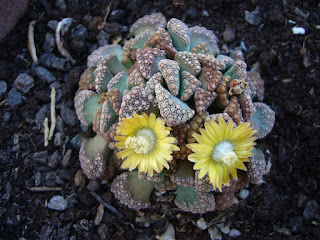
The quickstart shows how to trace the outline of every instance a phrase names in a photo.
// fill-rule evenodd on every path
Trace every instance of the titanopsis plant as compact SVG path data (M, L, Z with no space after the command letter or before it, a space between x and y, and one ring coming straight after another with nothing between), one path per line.
M120 202L131 208L138 209L147 208L151 205L150 198L155 189L162 192L176 191L175 204L183 210L198 213L226 209L233 204L234 194L248 183L261 184L265 173L265 161L262 153L258 148L254 148L256 139L265 137L272 129L276 115L270 107L261 102L251 102L255 99L262 101L264 92L263 81L258 72L246 72L247 67L240 51L232 51L229 57L220 53L217 38L211 30L197 26L189 28L184 22L174 18L167 22L162 13L154 13L140 19L131 26L130 32L133 37L122 47L118 45L108 45L98 48L88 57L87 68L81 77L79 90L75 98L75 106L78 117L83 125L91 126L96 136L82 142L79 156L82 169L88 178L114 179L111 186L111 190ZM116 166L122 173L114 178L113 173Z

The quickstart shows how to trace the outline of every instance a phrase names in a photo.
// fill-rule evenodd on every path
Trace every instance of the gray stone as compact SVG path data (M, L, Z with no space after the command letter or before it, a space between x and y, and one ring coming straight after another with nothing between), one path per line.
M59 131L60 132L55 133L55 135L54 142L55 146L61 146L62 144L62 140L64 136L64 133Z
M45 40L42 47L45 52L48 53L52 52L54 50L55 46L55 37L53 33L49 33L48 31L45 36Z
M19 92L14 88L12 88L9 92L7 98L7 103L8 103L10 107L14 107L19 105L22 104L22 97L20 93L21 92Z
M109 42L108 41L110 36L103 30L101 30L97 36L96 38L98 42L99 46L103 46L109 44Z
M4 81L0 81L0 100L6 92L7 90L7 83Z
M49 115L50 113L50 105L46 105L42 106L38 112L37 112L35 117L35 121L39 129L43 129L44 128L43 125L44 121L46 117L51 116Z
M62 165L64 168L69 166L70 165L70 161L72 153L72 150L70 149L68 149L65 154L62 161Z
M64 123L60 115L59 114L56 118L56 130L62 132L64 131Z
M56 20L50 20L47 25L51 30L55 31L57 26L59 22Z
M67 209L68 205L67 201L61 196L60 195L56 195L51 198L49 203L48 204L48 208L54 210L63 211Z
M239 230L235 229L231 229L228 235L229 237L234 238L238 238L241 234L241 232Z
M45 177L46 182L48 180L54 180L56 176L56 172L54 171L48 171L45 176Z
M45 53L41 55L39 59L41 65L42 65L48 68L51 68L63 71L67 71L71 69L72 67L71 61L67 59L63 58L60 58L56 56L52 53Z
M32 160L42 164L45 165L47 164L48 151L46 149L45 151L39 152L34 153L31 157Z
M81 135L82 134L77 134L76 136L72 138L70 142L71 142L72 145L75 149L80 150L81 144L86 138Z
M65 123L69 125L74 126L77 122L77 117L75 111L74 111L66 106L64 105L62 105L60 111L61 116Z
M65 0L56 0L55 7L57 7L60 11L65 12L67 8L67 6Z
M239 197L242 199L246 199L249 195L249 191L246 189L242 189L239 193Z
M48 70L45 68L41 66L37 66L39 67L36 67L35 72L40 79L48 83L52 83L52 82L56 81L56 79L54 75Z
M48 166L52 168L56 168L59 162L61 157L59 151L60 150L56 150L53 154L49 156L48 162Z
M260 25L262 21L262 19L261 15L259 11L259 10L258 6L254 11L250 12L246 10L245 11L245 18L246 22L250 24L251 25Z
M20 73L16 79L15 78L14 84L17 90L22 91L20 92L27 93L33 86L34 88L34 81L33 77L28 74L24 73Z
M319 209L318 203L314 200L310 200L312 201L308 201L306 205L303 213L303 217L308 220L312 220L313 219L317 216L319 215L318 209Z
M10 182L7 182L6 187L6 192L3 194L2 199L6 201L8 201L11 195L11 187Z
M12 113L10 112L5 112L2 117L3 121L7 123L7 121L8 123L10 119L12 115Z
M235 40L236 35L234 29L230 28L227 28L223 33L223 38L225 42L229 43Z
M99 189L100 187L100 186L99 182L95 179L94 180L90 180L90 181L87 186L87 189L91 191L95 191Z
M87 28L82 24L80 24L76 26L73 30L73 32L71 36L72 40L85 40L87 38L88 34Z
M40 186L41 182L41 173L40 172L36 172L35 179L35 186Z
M120 21L123 17L125 13L125 11L121 9L115 9L117 10L113 10L110 15L110 19L112 19L112 22Z

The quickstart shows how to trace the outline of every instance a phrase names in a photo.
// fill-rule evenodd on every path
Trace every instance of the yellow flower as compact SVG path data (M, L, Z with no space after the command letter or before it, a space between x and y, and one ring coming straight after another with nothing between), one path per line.
M233 178L237 180L237 169L247 170L243 162L249 161L249 157L253 155L251 152L255 143L256 137L252 136L256 131L251 128L247 122L240 125L234 128L233 126L233 122L226 123L222 117L220 116L217 124L214 120L204 123L204 129L200 128L200 134L194 133L193 137L199 142L186 145L194 152L188 156L188 160L195 163L193 168L195 170L199 170L199 178L203 178L207 173L211 183L217 188L222 189L222 185L229 185L230 173Z
M179 151L179 147L173 144L177 142L176 138L168 136L170 133L171 128L165 126L165 121L161 118L156 118L156 114L151 113L149 117L147 114L143 113L142 115L134 114L133 117L123 119L119 124L117 128L117 134L114 140L118 141L115 146L121 150L116 156L120 158L125 159L121 166L123 168L131 171L137 168L139 172L147 173L149 176L153 176L153 171L160 173L164 167L168 169L169 167L168 162L172 160L172 151Z

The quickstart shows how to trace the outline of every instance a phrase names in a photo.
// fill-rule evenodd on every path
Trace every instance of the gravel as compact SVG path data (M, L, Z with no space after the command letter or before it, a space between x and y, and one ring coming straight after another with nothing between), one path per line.
M51 68L63 71L67 71L71 69L72 67L70 60L62 58L60 58L56 56L52 53L45 53L41 55L39 59L41 65L42 65L48 68Z
M9 92L7 98L7 103L8 103L10 107L14 107L22 104L22 97L20 93L21 92L19 92L14 88L12 88Z
M56 79L54 75L50 71L45 68L41 66L38 66L35 70L36 75L42 80L48 83L52 83L52 82L56 81Z
M66 106L64 105L62 105L60 109L60 113L62 118L67 125L71 125L72 126L76 125L77 121L77 117L75 111L74 111Z
M28 74L24 73L20 73L16 79L15 78L14 84L17 90L21 91L23 93L27 93L33 86L34 88L34 81L33 77Z
M4 81L0 81L0 99L3 97L7 90L7 83Z
M49 207L47 208L54 210L63 211L67 209L68 205L67 201L61 196L60 195L57 195L53 196L50 200L50 201L47 206Z

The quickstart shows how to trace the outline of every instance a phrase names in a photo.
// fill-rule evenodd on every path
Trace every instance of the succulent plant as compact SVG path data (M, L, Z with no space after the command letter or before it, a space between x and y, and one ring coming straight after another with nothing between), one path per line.
M154 13L137 20L130 29L132 37L122 47L118 45L109 45L98 48L88 57L87 68L81 77L77 94L75 98L75 108L82 125L91 126L96 136L83 142L79 156L82 169L88 178L114 179L111 186L111 190L120 202L130 208L137 209L148 208L152 203L150 197L155 190L161 192L172 191L176 194L175 203L181 210L198 213L228 209L234 202L235 194L248 183L261 184L265 173L265 161L262 151L254 147L256 139L265 137L272 129L275 119L275 112L267 105L253 100L262 101L264 93L263 81L257 71L248 72L241 51L232 51L230 56L220 54L217 38L212 31L200 26L190 27L178 19L167 21L161 13ZM121 174L113 177L115 166Z

